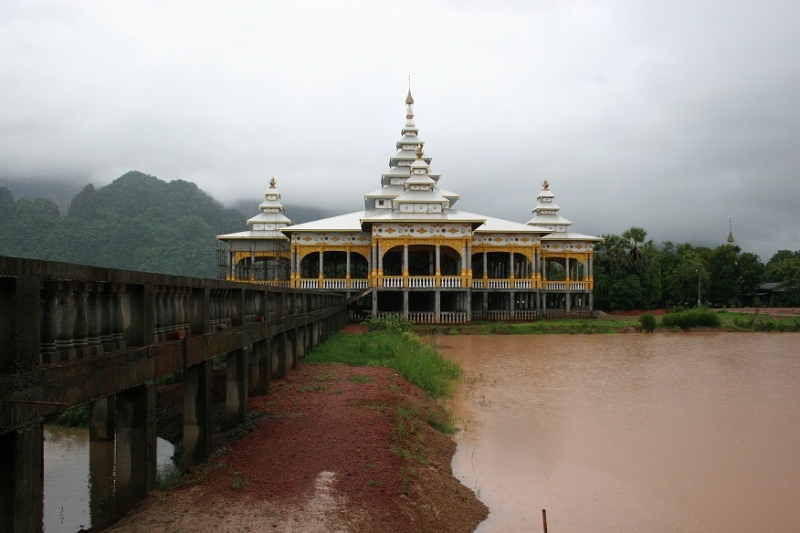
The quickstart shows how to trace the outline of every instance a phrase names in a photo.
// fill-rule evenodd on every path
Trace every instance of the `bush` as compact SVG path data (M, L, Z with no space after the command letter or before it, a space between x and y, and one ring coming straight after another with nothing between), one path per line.
M382 317L371 317L361 323L363 325L371 332L380 331L384 331L393 334L399 334L411 331L413 324L408 318L402 315L389 315Z
M646 332L653 332L656 328L656 319L654 315L649 313L644 313L639 317L639 321L642 327L642 330Z
M662 319L662 326L670 328L677 328L686 329L694 327L711 327L715 328L720 326L721 322L717 314L705 309L693 309L691 310L667 314Z
M71 408L56 416L51 421L52 424L70 427L87 427L90 419L89 414L88 404L83 405Z

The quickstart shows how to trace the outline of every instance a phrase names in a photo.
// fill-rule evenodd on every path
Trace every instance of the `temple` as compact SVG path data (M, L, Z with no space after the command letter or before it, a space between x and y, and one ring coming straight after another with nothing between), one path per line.
M525 224L454 209L460 195L440 187L441 176L433 173L414 119L414 101L409 89L406 101L406 120L394 153L389 159L389 170L381 175L380 187L364 195L364 210L300 224L292 224L285 214L274 176L258 214L247 221L250 231L217 236L223 247L220 252L220 278L257 283L344 292L351 296L363 295L361 301L364 312L376 316L399 313L418 323L464 323L473 320L532 320L547 316L587 316L593 309L593 247L602 238L570 232L572 222L562 217L548 182L544 181L530 220Z

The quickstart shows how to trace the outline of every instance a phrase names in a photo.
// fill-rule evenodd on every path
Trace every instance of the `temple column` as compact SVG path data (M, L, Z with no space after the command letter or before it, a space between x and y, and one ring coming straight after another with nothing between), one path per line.
M434 322L438 324L441 320L441 300L440 298L441 294L439 290L437 290L433 293L435 294L434 311Z
M484 280L488 280L488 253L489 252L485 251L482 253L483 267L483 276ZM487 288L486 284L485 282L483 288L485 289Z
M324 275L324 252L320 250L319 255L319 271L318 275L319 279L319 283L318 288L323 288L324 282L323 283Z
M346 252L346 278L348 281L351 277L351 253L349 249Z
M402 274L404 278L403 286L406 287L407 285L407 280L409 273L408 244L403 244L403 263Z
M407 290L403 290L403 315L407 317L409 313L409 291Z
M437 287L441 285L441 245L437 243L435 246L435 275L437 279L436 285Z

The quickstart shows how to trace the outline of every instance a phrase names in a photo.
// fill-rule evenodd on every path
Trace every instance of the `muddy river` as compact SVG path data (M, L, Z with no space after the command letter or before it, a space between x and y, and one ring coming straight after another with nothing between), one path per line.
M457 476L491 508L490 517L477 529L478 533L542 531L542 508L547 510L548 533L598 533L609 532L688 533L769 531L773 533L800 531L800 334L660 333L653 334L436 337L432 340L463 367L466 375L451 404L463 430L456 435L458 450L452 463Z

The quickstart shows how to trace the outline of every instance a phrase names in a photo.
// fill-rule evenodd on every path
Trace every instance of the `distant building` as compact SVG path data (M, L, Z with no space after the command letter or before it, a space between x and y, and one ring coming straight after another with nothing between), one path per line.
M373 315L402 314L419 323L462 323L477 319L528 320L543 316L586 315L593 310L593 246L602 238L570 232L572 222L560 216L547 180L543 184L531 219L525 224L453 209L460 196L439 186L441 176L432 172L414 121L413 100L410 90L406 99L406 122L379 188L364 195L364 210L293 226L285 216L273 178L260 213L248 221L251 231L217 236L229 246L222 252L221 277L229 279L346 292L351 295L369 291L372 299L368 309Z

